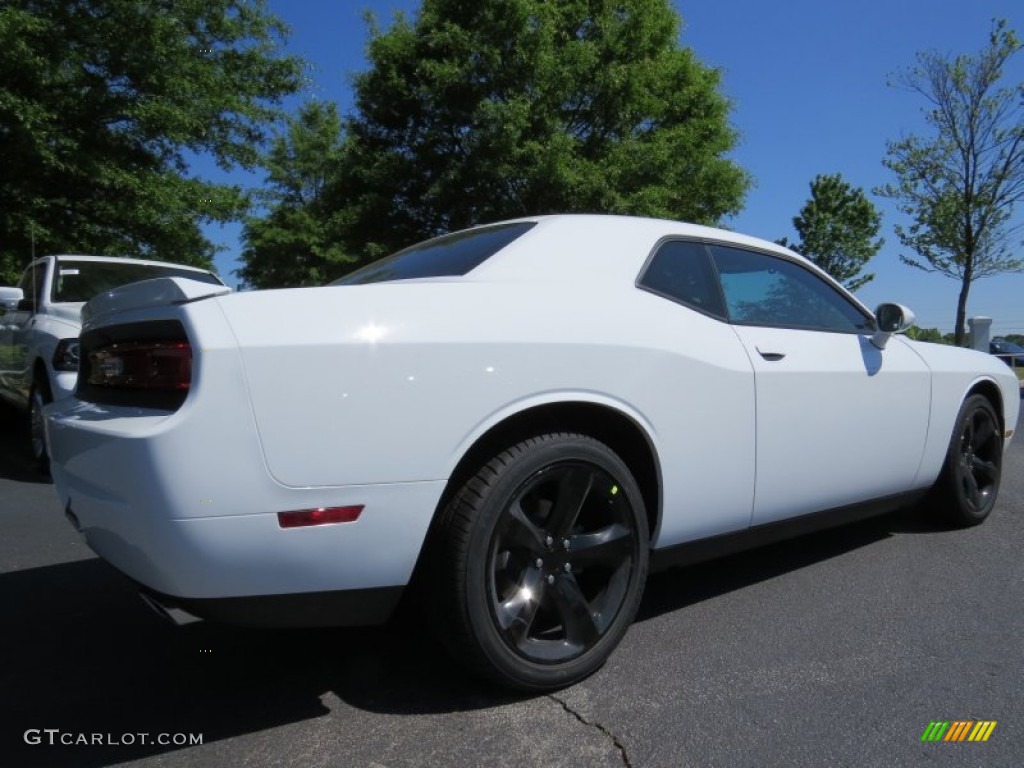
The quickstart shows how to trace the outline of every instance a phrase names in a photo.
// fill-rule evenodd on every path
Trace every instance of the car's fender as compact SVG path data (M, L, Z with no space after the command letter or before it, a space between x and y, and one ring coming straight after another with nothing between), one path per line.
M447 461L447 475L451 476L460 461L484 436L508 421L538 408L586 404L600 406L628 419L641 431L659 467L660 477L660 447L654 428L649 419L629 403L621 399L605 393L583 390L562 390L534 394L508 403L479 421L454 448Z
M902 342L911 347L924 361L931 371L932 398L928 435L915 486L926 487L934 483L940 472L946 455L960 405L971 393L980 390L999 393L999 401L993 404L1004 421L1004 426L1011 430L1016 423L1020 407L1019 385L1013 372L992 356L973 350L925 342L916 342L900 337Z

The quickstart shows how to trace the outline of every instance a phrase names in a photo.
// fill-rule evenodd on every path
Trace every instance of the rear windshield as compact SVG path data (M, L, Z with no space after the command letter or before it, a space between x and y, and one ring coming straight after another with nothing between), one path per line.
M535 226L535 222L518 222L485 227L441 236L410 247L372 263L335 281L330 285L351 285L421 278L463 276Z
M59 269L52 287L52 302L84 302L101 293L126 284L161 277L180 277L218 285L224 284L212 273L185 269L171 265L148 265L128 263L59 260Z

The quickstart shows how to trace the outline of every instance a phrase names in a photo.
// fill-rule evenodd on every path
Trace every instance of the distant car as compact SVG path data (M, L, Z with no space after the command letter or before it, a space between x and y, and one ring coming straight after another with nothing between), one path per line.
M211 271L169 263L113 257L59 255L42 257L30 264L17 287L0 287L0 397L25 410L29 417L32 457L40 466L45 467L48 457L41 411L47 403L67 397L73 390L77 376L80 312L87 299L123 284L157 277L180 276L223 287L221 279Z
M1001 357L1006 363L1012 367L1024 367L1024 346L1019 345L1012 342L997 338L990 341L990 353Z
M203 616L247 624L357 624L383 621L415 575L433 622L458 659L502 684L533 691L565 686L597 670L624 635L639 604L648 569L693 561L896 508L931 493L928 510L960 525L981 524L996 503L1004 451L1021 407L1016 376L993 357L971 350L910 341L897 334L913 322L909 309L885 303L873 314L826 274L793 252L765 241L691 224L623 217L555 216L510 221L450 234L411 247L324 287L239 293L174 277L108 291L85 305L77 393L47 409L55 485L68 517L98 554L135 580L152 601Z

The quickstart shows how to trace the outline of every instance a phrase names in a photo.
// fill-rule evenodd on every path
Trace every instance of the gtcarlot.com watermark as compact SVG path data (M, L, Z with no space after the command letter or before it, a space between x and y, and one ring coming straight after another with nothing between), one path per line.
M129 746L140 745L189 746L203 744L203 733L161 733L139 732L113 733L92 733L65 731L55 728L42 728L40 729L27 729L23 736L25 743L29 745L102 746Z

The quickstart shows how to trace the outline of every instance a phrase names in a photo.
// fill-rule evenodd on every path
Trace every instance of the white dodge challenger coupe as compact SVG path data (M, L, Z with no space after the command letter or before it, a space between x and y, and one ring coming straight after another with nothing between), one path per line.
M69 519L94 551L136 582L151 601L198 615L242 624L355 624L385 621L408 584L419 585L447 645L472 668L505 685L538 691L571 684L599 668L634 618L649 568L690 562L903 506L928 494L928 511L962 526L983 522L996 504L1003 453L1018 418L1020 396L1016 376L995 357L968 350L911 341L899 335L914 319L901 305L883 303L873 315L826 274L789 250L764 241L702 226L626 217L565 215L510 221L440 236L369 265L326 287L240 293L182 278L159 278L108 291L85 305L77 394L46 409L55 484Z

